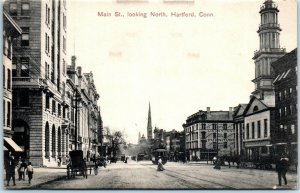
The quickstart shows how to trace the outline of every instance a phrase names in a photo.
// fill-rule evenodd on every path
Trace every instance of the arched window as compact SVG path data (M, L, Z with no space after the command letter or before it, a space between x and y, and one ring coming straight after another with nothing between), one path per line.
M254 112L258 111L258 109L259 111L258 106L254 106L253 111Z

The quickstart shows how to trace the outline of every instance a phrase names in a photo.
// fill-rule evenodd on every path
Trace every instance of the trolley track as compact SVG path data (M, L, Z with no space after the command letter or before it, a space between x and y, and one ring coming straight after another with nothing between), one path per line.
M167 169L164 172L164 174L168 176L173 177L187 183L186 186L187 184L188 188L195 189L236 189L235 187L224 184L210 180L205 179L185 174ZM148 167L152 169L157 169L145 164L140 164L146 167ZM201 182L202 180L202 184Z

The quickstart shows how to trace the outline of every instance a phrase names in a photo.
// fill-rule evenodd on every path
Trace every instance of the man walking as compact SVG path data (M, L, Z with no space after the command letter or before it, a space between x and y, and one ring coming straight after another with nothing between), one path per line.
M33 175L33 166L32 168L31 162L28 162L27 170L26 171L28 176L29 184L31 184L31 182Z
M286 174L288 169L289 163L288 164L289 159L285 156L282 155L278 161L277 160L276 166L276 170L278 174L279 187L280 186L282 185L281 180L281 178L283 178L286 186L287 184Z
M15 162L14 157L10 151L8 154L8 155L5 165L6 174L7 186L9 186L10 179L12 178L14 187L16 185L15 182Z

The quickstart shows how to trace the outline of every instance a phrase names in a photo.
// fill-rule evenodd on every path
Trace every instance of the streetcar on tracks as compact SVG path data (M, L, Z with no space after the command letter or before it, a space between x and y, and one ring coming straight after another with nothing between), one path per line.
M152 163L157 165L158 164L159 156L162 160L162 164L166 164L168 159L167 152L167 150L165 149L155 149L152 153Z

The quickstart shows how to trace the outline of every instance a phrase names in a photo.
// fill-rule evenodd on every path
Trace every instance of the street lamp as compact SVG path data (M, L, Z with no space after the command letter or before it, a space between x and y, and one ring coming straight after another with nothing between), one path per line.
M79 149L78 148L78 144L77 146L78 140L78 127L77 122L78 122L77 120L78 116L77 118L78 114L78 107L79 109L78 103L81 99L81 97L77 87L75 89L75 96L72 97L75 97L75 150Z

